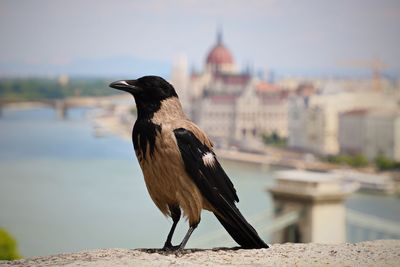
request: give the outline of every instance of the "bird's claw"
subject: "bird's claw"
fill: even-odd
[[[174,246],[171,244],[165,244],[163,248],[162,249],[163,251],[170,252],[176,252],[181,250],[181,246],[180,245]]]

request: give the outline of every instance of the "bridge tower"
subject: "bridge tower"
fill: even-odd
[[[298,211],[300,215],[298,221],[276,232],[275,231],[274,242],[293,242],[340,243],[346,242],[346,210],[344,204],[345,198],[357,188],[357,185],[351,185],[344,189],[339,176],[335,174],[330,174],[295,170],[278,172],[277,184],[270,191],[273,197],[275,208],[274,216],[279,217],[287,213]]]

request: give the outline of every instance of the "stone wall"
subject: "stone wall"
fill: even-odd
[[[15,261],[0,261],[0,266],[59,266],[63,265],[72,266],[183,266],[304,266],[400,266],[400,240],[378,240],[352,244],[338,244],[332,245],[311,243],[307,244],[297,244],[289,243],[272,245],[270,249],[248,250],[221,249],[207,250],[188,249],[180,253],[167,253],[153,249],[104,249],[74,253],[32,258]]]

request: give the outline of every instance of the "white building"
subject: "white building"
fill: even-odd
[[[279,86],[286,89],[294,91],[302,84],[306,83],[313,84],[315,87],[320,88],[326,93],[333,92],[348,91],[346,92],[367,91],[377,91],[386,92],[396,90],[396,88],[400,88],[393,81],[387,78],[381,77],[377,80],[373,77],[362,77],[358,78],[354,77],[307,77],[297,76],[299,77],[282,77],[275,83]]]
[[[194,121],[209,134],[215,143],[222,146],[228,146],[234,144],[249,149],[262,147],[262,135],[276,133],[283,137],[287,136],[287,92],[283,92],[279,87],[257,79],[247,72],[238,72],[232,55],[222,42],[222,35],[218,34],[216,43],[207,55],[203,72],[192,73],[190,83],[190,98],[192,110],[191,114]]]
[[[400,110],[370,110],[364,109],[362,110],[354,110],[341,114],[339,120],[339,138],[340,152],[344,154],[364,154],[368,159],[372,160],[378,156],[383,155],[394,160],[400,161]]]
[[[176,90],[179,97],[181,103],[186,113],[190,112],[190,99],[189,82],[189,78],[187,58],[185,55],[180,55],[175,58],[173,64],[171,78],[171,83]]]
[[[198,104],[200,110],[197,112],[198,116],[196,121],[201,128],[209,135],[216,144],[224,147],[228,146],[230,142],[234,139],[235,127],[235,116],[236,118],[235,110],[236,106],[237,96],[233,95],[228,95],[216,95],[210,96],[200,100]]]
[[[374,108],[379,109],[385,108],[398,109],[398,98],[393,94],[369,91],[367,92],[358,91],[354,92],[342,92],[334,94],[319,94],[308,96],[302,96],[292,97],[289,102],[289,146],[313,152],[319,154],[335,154],[339,153],[338,133],[339,122],[339,113],[345,112],[356,109]]]
[[[237,140],[247,139],[249,137],[253,138],[265,134],[271,134],[275,133],[282,137],[287,137],[288,129],[287,119],[288,113],[288,93],[273,85],[255,80],[249,84],[242,95],[238,98],[236,110],[236,132],[235,136]]]

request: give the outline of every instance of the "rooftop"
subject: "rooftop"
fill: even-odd
[[[210,50],[206,59],[206,63],[208,64],[215,65],[230,64],[234,64],[234,60],[232,55],[228,49],[225,46],[222,41],[222,32],[219,31],[217,34],[217,42],[215,46]]]

